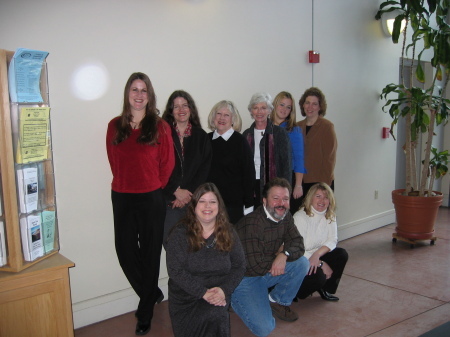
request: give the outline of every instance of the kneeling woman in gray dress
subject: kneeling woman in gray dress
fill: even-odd
[[[243,277],[245,270],[245,257],[239,238],[229,222],[224,203],[216,186],[211,183],[205,183],[196,189],[188,206],[184,217],[173,229],[168,238],[166,250],[167,267],[169,276],[169,311],[175,337],[190,336],[200,337],[213,336],[221,337],[230,336],[230,331],[228,307],[232,293]]]

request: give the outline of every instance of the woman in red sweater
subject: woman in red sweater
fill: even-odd
[[[112,203],[114,216],[115,246],[119,262],[128,280],[140,299],[136,315],[138,320],[135,331],[137,335],[145,335],[150,329],[154,303],[162,301],[163,295],[158,285],[164,221],[166,208],[162,188],[166,185],[174,167],[174,159],[173,144],[169,125],[159,117],[156,107],[156,97],[150,79],[144,73],[132,73],[125,86],[123,108],[121,115],[111,120],[108,125],[106,140],[107,153],[113,176],[112,185]]]

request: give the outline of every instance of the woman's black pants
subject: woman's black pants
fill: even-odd
[[[345,249],[337,247],[332,251],[325,254],[321,257],[321,260],[327,263],[333,271],[332,275],[327,281],[326,277],[321,268],[317,268],[316,274],[306,275],[297,294],[297,298],[304,299],[316,291],[322,289],[329,293],[334,294],[336,293],[342,274],[348,259],[348,254]]]
[[[166,208],[162,190],[158,189],[154,191],[145,193],[119,193],[112,190],[112,203],[114,216],[115,246],[120,265],[129,282],[140,299],[136,315],[140,321],[150,321],[153,315],[153,306],[162,293],[158,286],[160,263]]]

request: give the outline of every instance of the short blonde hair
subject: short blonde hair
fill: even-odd
[[[242,120],[239,113],[237,108],[236,107],[233,102],[226,100],[222,100],[214,105],[208,117],[208,126],[210,130],[214,131],[216,128],[214,122],[216,115],[219,110],[223,108],[227,108],[230,112],[232,116],[232,127],[235,131],[240,132],[242,127]]]
[[[323,182],[321,182],[313,185],[309,190],[303,202],[304,208],[305,213],[311,217],[314,216],[312,209],[312,201],[313,197],[318,190],[322,190],[327,196],[329,200],[329,205],[326,211],[325,216],[330,222],[336,219],[335,209],[336,211],[336,203],[335,199],[334,194],[329,185]]]

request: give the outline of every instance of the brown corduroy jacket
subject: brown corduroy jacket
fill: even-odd
[[[329,186],[334,179],[334,169],[336,161],[337,141],[333,123],[320,116],[316,122],[306,135],[306,118],[297,124],[301,127],[305,141],[305,165],[307,172],[303,177],[303,183],[326,182]]]

